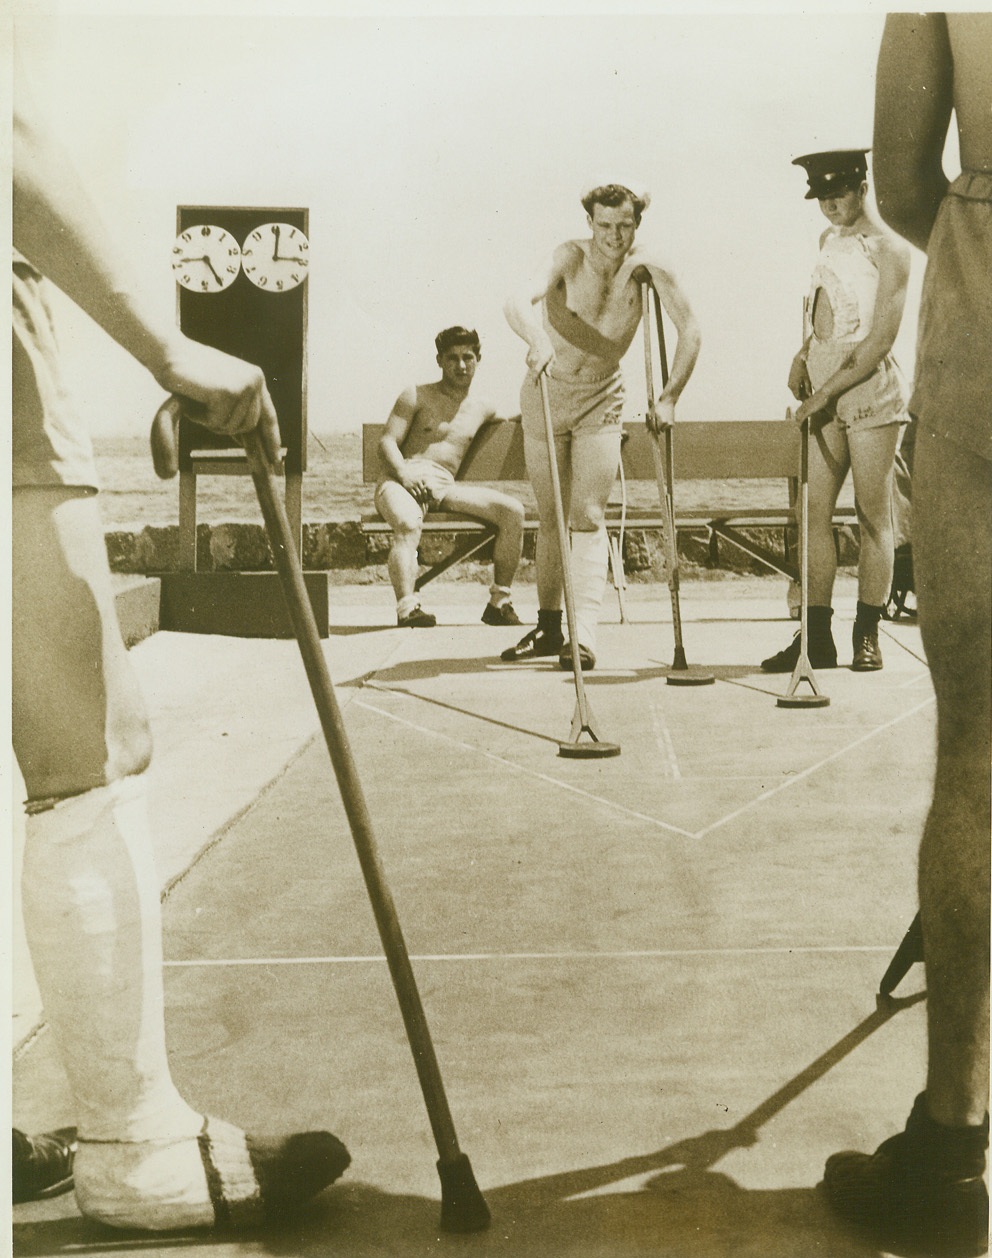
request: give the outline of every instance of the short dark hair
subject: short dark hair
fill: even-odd
[[[442,330],[435,338],[435,347],[439,356],[454,346],[459,345],[467,345],[472,349],[477,358],[481,358],[481,345],[477,332],[457,325]]]
[[[598,204],[608,208],[615,208],[627,201],[631,202],[634,212],[635,226],[639,226],[646,203],[627,187],[617,184],[610,184],[597,187],[588,192],[582,199],[581,203],[588,214],[592,216],[594,206]]]

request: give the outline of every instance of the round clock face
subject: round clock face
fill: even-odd
[[[172,250],[172,267],[178,283],[193,292],[212,293],[225,289],[237,278],[241,263],[241,250],[235,238],[227,231],[217,226],[204,224],[188,228],[177,237]]]
[[[242,246],[242,264],[246,277],[259,288],[275,292],[288,291],[298,286],[307,278],[309,263],[309,243],[302,230],[289,224],[274,222],[261,225],[250,232]]]

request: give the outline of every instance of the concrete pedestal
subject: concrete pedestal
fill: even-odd
[[[245,573],[241,572],[204,573],[196,572],[178,572],[162,575],[160,625],[163,630],[242,637],[291,638],[293,632],[278,573],[270,572]],[[304,580],[320,637],[328,637],[328,578],[325,572],[304,572]]]

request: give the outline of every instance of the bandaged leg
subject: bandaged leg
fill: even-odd
[[[160,905],[148,831],[144,780],[131,777],[68,799],[28,819],[22,881],[25,928],[47,1020],[54,1034],[76,1104],[79,1142],[75,1165],[76,1194],[82,1213],[115,1226],[162,1230],[240,1221],[265,1205],[248,1138],[236,1129],[204,1118],[186,1104],[171,1081],[165,1047]]]
[[[607,531],[604,525],[594,532],[583,532],[573,531],[571,538],[571,567],[576,623],[575,630],[579,644],[595,652],[598,623],[607,579],[609,552]]]

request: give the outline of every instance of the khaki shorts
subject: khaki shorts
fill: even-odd
[[[598,433],[604,429],[620,429],[624,403],[624,387],[622,374],[618,371],[609,376],[590,381],[556,377],[548,372],[547,379],[553,429],[556,435],[569,432],[577,436],[583,433]],[[543,406],[539,382],[533,373],[528,372],[521,389],[520,398],[522,425],[526,436],[545,438]]]
[[[414,457],[406,461],[406,466],[410,473],[418,477],[426,483],[430,491],[431,501],[427,507],[421,507],[422,515],[431,508],[439,509],[444,498],[454,483],[455,477],[447,468],[429,459]],[[388,479],[377,486],[373,500],[377,511],[388,521],[388,514],[381,509],[380,502],[381,492],[386,485],[399,483]]]
[[[927,430],[966,449],[986,460],[992,460],[992,286],[992,173],[964,172],[951,184],[940,208],[930,237],[919,319],[915,385],[910,408]]]
[[[902,374],[891,355],[887,355],[871,375],[835,398],[829,409],[840,428],[852,431],[866,430],[889,425],[908,423],[907,393]],[[814,389],[818,388],[840,368],[857,343],[838,341],[822,341],[813,336],[807,354],[807,370]]]

